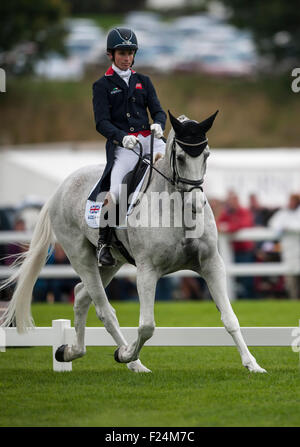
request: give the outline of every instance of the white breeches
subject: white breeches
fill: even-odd
[[[115,150],[115,155],[114,164],[111,173],[111,181],[110,192],[114,199],[118,202],[119,194],[119,185],[121,184],[124,177],[127,173],[134,169],[134,165],[135,166],[139,159],[137,155],[131,150],[124,148],[118,145]],[[144,137],[139,133],[138,139],[142,145],[143,149],[143,155],[150,154],[150,142],[151,136]],[[160,139],[154,138],[154,143],[153,150],[154,154],[159,152],[165,155],[165,143]],[[139,146],[135,145],[134,151],[139,154],[140,150]]]

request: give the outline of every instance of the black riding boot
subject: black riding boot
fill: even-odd
[[[97,256],[98,266],[113,266],[115,265],[115,261],[110,252],[111,244],[110,246],[112,235],[112,230],[113,229],[108,226],[104,227],[100,227],[99,232],[99,237],[97,251]]]

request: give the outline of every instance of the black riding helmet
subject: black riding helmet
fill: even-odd
[[[125,28],[113,28],[109,33],[107,37],[107,52],[113,52],[118,49],[131,50],[138,51],[138,44],[137,39],[135,33],[131,29]]]

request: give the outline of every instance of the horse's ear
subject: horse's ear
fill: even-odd
[[[176,119],[171,113],[168,109],[168,112],[171,124],[175,132],[176,133],[180,133],[182,130],[182,126],[181,122]]]
[[[215,118],[219,111],[217,110],[215,113],[205,120],[198,124],[199,127],[204,134],[211,128],[215,119]]]

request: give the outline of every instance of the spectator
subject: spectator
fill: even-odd
[[[223,210],[224,206],[223,202],[220,200],[214,198],[210,198],[212,199],[209,199],[209,202],[214,215],[216,221],[217,221],[219,217]]]
[[[120,300],[121,298],[122,291],[121,290],[121,286],[120,282],[118,278],[113,278],[109,284],[105,289],[109,301],[111,301]]]
[[[73,292],[75,285],[81,280],[72,278],[58,278],[52,280],[52,289],[54,297],[55,302],[71,302],[73,299]],[[66,255],[63,249],[60,244],[55,244],[54,257],[54,265],[61,265],[70,264],[69,260]]]
[[[45,278],[39,278],[36,283],[34,288],[33,295],[35,301],[46,302],[69,302],[73,301],[73,292],[75,285],[81,280],[70,278],[53,278],[49,279]],[[48,259],[47,264],[54,265],[69,264],[69,261],[64,252],[62,248],[59,244],[55,244],[55,248],[53,252]]]
[[[106,292],[109,300],[135,301],[139,300],[136,284],[135,278],[127,277],[122,278],[114,278],[108,286],[107,285]],[[157,301],[168,301],[173,299],[173,294],[178,282],[176,278],[168,277],[164,277],[159,279],[157,283],[155,299]]]
[[[250,210],[241,206],[237,195],[232,191],[230,191],[226,200],[223,212],[222,212],[217,220],[217,227],[220,232],[229,233],[233,233],[241,229],[246,228],[253,227],[253,219]],[[253,262],[255,258],[255,244],[251,241],[233,241],[233,247],[235,262],[242,263]],[[255,298],[254,279],[251,277],[242,277],[237,279],[237,287],[238,285],[237,296],[240,298]]]
[[[269,227],[272,228],[280,233],[284,231],[300,231],[300,197],[296,194],[290,194],[287,207],[279,210],[273,214],[268,223]],[[284,261],[291,265],[298,263],[300,254],[300,238],[298,234],[298,243],[295,243],[295,235],[287,235],[282,238],[281,247],[282,256]],[[293,275],[286,275],[285,281],[288,294],[291,299],[299,299],[299,276]]]
[[[18,255],[23,252],[26,251],[27,247],[18,243],[11,243],[5,246],[1,256],[4,255],[2,262],[7,266],[12,265]],[[26,231],[25,224],[24,220],[18,217],[15,220],[12,230],[21,232]],[[5,289],[0,291],[0,296],[1,300],[9,300],[13,293],[14,286],[12,285]]]
[[[33,291],[33,301],[36,302],[54,302],[54,296],[52,291],[51,284],[52,279],[44,278],[38,278],[34,286]],[[54,253],[52,252],[49,256],[47,260],[46,265],[53,265],[54,263]]]
[[[286,297],[286,291],[283,276],[272,275],[270,276],[260,276],[255,278],[255,288],[256,292],[260,297],[265,298],[279,298]],[[277,241],[264,241],[259,247],[256,251],[256,262],[280,262],[280,243]]]
[[[155,300],[158,301],[169,301],[173,299],[173,295],[175,287],[176,287],[177,281],[175,278],[169,277],[161,277],[157,283]]]
[[[254,226],[267,226],[267,223],[269,219],[273,212],[274,211],[266,207],[261,206],[256,195],[257,194],[252,193],[249,197],[249,209],[252,215],[253,221]]]
[[[182,277],[180,284],[180,299],[185,300],[206,300],[210,298],[210,295],[207,286],[205,282],[202,278],[194,277]]]
[[[16,259],[17,255],[23,252],[28,248],[17,243],[11,243],[6,246],[6,256],[7,256],[4,261],[7,266],[11,265],[14,261]],[[23,219],[17,217],[14,223],[13,230],[14,231],[18,232],[18,231],[22,232],[26,231],[25,223]]]
[[[118,278],[119,288],[119,295],[116,299],[122,300],[133,301],[137,301],[139,300],[135,279],[130,277],[125,277],[123,278]]]
[[[10,215],[12,211],[11,209],[1,208],[0,211],[0,231],[7,231],[12,230],[12,226],[10,218],[9,217],[9,213]]]
[[[297,194],[290,194],[287,207],[282,208],[275,212],[269,220],[268,225],[272,228],[280,232],[284,230],[300,230],[300,196]]]

